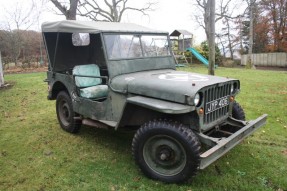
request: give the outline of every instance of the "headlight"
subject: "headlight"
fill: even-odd
[[[230,90],[230,94],[235,94],[238,88],[238,84],[236,83],[232,83],[234,84],[231,84]]]
[[[234,93],[234,84],[231,85],[230,94],[232,94]]]
[[[194,98],[194,105],[197,106],[200,104],[200,94],[198,93],[197,92]]]

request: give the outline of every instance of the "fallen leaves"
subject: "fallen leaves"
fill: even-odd
[[[283,155],[286,155],[287,157],[287,149],[281,151]]]

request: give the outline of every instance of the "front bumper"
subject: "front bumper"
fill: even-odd
[[[226,132],[231,134],[227,137],[219,138],[212,137],[201,133],[198,134],[200,141],[206,144],[211,147],[211,148],[204,152],[200,155],[201,161],[199,169],[204,169],[226,153],[255,131],[262,126],[266,124],[267,114],[264,114],[256,119],[248,122],[240,121],[230,118],[229,117],[225,125],[234,128],[234,127],[238,129],[234,133]],[[225,132],[227,131],[221,131],[219,128],[218,131]]]

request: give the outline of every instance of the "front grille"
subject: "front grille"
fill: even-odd
[[[230,95],[231,88],[231,84],[222,84],[224,85],[219,84],[221,85],[211,87],[205,90],[204,92],[205,106],[204,110],[207,111],[207,107],[206,109],[207,104],[205,104],[224,97]],[[210,123],[218,119],[223,117],[228,113],[229,105],[225,105],[225,106],[219,108],[211,112],[206,113],[204,114],[203,123],[206,124]],[[229,97],[228,98],[229,100]]]

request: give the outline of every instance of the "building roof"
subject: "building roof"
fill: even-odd
[[[63,32],[72,33],[76,32],[83,33],[90,33],[111,32],[131,32],[150,33],[163,33],[167,34],[167,32],[163,31],[159,31],[151,29],[135,24],[129,23],[107,22],[82,21],[68,20],[63,20],[65,21],[50,22],[46,22],[42,24],[42,32]]]
[[[184,35],[188,35],[192,36],[193,34],[186,30],[175,30],[169,35],[172,36],[180,36],[181,34]]]

